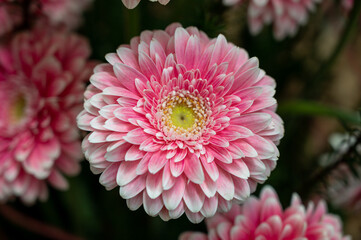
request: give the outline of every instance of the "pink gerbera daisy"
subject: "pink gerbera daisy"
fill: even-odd
[[[75,119],[81,108],[82,102],[81,96],[84,90],[84,82],[90,76],[92,66],[87,61],[90,51],[87,41],[79,36],[45,32],[26,32],[18,34],[9,44],[0,47],[0,99],[1,103],[0,114],[0,200],[5,200],[13,196],[19,196],[25,203],[31,203],[38,198],[45,199],[47,195],[47,182],[59,189],[67,188],[67,183],[61,173],[72,175],[79,173],[79,166],[78,162],[82,156],[79,135],[76,126]]]
[[[127,8],[132,9],[134,8],[139,4],[140,0],[122,0],[123,3]],[[151,0],[149,1],[155,2],[157,1],[163,5],[169,4],[167,3],[171,0]]]
[[[121,45],[116,52],[105,56],[109,63],[97,66],[90,80],[91,84],[85,93],[85,109],[78,117],[79,128],[92,132],[83,140],[83,149],[94,173],[101,173],[100,182],[109,190],[119,185],[121,197],[125,198],[130,209],[135,210],[143,204],[145,211],[152,216],[159,215],[164,219],[177,218],[185,212],[192,222],[200,222],[203,218],[213,216],[218,209],[226,211],[230,209],[232,201],[242,202],[255,188],[257,182],[264,182],[276,164],[279,154],[276,145],[283,135],[283,122],[275,113],[276,101],[273,97],[276,83],[259,68],[257,58],[249,58],[245,51],[227,42],[222,34],[215,39],[209,39],[206,34],[193,27],[185,29],[178,24],[172,24],[164,31],[143,31],[139,37],[132,38],[130,45]]]
[[[263,188],[260,199],[253,197],[249,198],[242,206],[234,205],[229,213],[219,213],[215,216],[206,220],[208,232],[208,235],[198,232],[185,232],[180,236],[180,240],[205,240],[209,239],[236,240],[251,240],[255,239],[264,240],[297,240],[295,239],[321,240],[325,239],[330,240],[345,240],[351,238],[343,236],[341,222],[337,215],[327,214],[327,208],[324,201],[320,201],[316,207],[312,202],[308,206],[306,210],[297,194],[293,195],[291,206],[283,210],[276,193],[271,187],[268,186]]]

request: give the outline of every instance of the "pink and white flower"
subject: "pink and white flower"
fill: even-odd
[[[275,81],[260,69],[257,58],[249,58],[246,51],[227,42],[224,36],[220,35],[215,39],[209,39],[206,34],[193,27],[184,29],[178,24],[172,24],[164,31],[143,31],[140,36],[132,39],[130,45],[121,45],[115,53],[106,54],[107,63],[96,67],[85,95],[84,111],[78,116],[78,125],[81,129],[92,132],[83,140],[83,149],[94,173],[102,173],[99,182],[109,189],[119,186],[120,196],[126,199],[130,209],[135,210],[143,204],[145,211],[152,216],[160,215],[163,220],[179,218],[184,212],[192,222],[199,222],[205,217],[213,216],[217,210],[229,211],[232,201],[242,202],[255,190],[257,183],[264,182],[276,165],[279,153],[276,146],[283,135],[283,122],[275,112],[277,104],[273,96],[275,92]]]
[[[273,31],[276,39],[281,40],[288,36],[293,36],[297,33],[299,26],[307,23],[309,12],[316,10],[316,4],[323,0],[249,0],[248,13],[248,23],[250,30],[253,35],[257,35],[262,29],[264,25],[273,23]],[[228,5],[232,5],[237,3],[244,2],[243,0],[223,0],[224,4]]]
[[[123,4],[129,9],[133,9],[134,8],[139,4],[140,0],[122,0]],[[157,2],[157,1],[163,5],[169,4],[167,3],[171,0],[149,0],[153,2]]]
[[[23,22],[24,11],[29,11],[29,17],[26,21],[31,24],[37,24],[48,25],[52,27],[59,27],[67,29],[73,29],[79,26],[82,20],[83,11],[88,8],[92,0],[30,0],[29,9],[23,9],[24,7],[23,0],[16,1],[10,0],[0,0],[0,36],[13,30]]]
[[[19,25],[21,22],[22,17],[21,10],[19,7],[10,1],[6,0],[0,0],[0,37],[5,34],[11,31],[15,28],[15,26]]]
[[[79,161],[82,157],[79,135],[76,125],[76,116],[80,112],[82,103],[82,96],[85,86],[85,81],[90,75],[92,66],[87,59],[90,54],[90,49],[86,40],[76,35],[37,31],[20,33],[9,44],[0,46],[0,99],[1,103],[0,114],[0,200],[5,201],[14,196],[18,196],[26,203],[33,203],[37,198],[44,200],[47,196],[47,183],[59,189],[67,189],[67,182],[62,174],[73,175],[79,173]]]
[[[206,220],[208,232],[208,235],[198,232],[185,232],[180,236],[179,240],[205,240],[209,239],[236,240],[249,240],[253,239],[276,240],[293,240],[297,239],[320,240],[324,239],[333,240],[346,240],[351,238],[347,236],[343,236],[341,222],[338,216],[327,213],[327,208],[324,201],[320,201],[317,205],[310,203],[306,209],[302,204],[301,200],[296,193],[292,196],[291,206],[283,210],[276,193],[271,187],[267,186],[262,189],[260,200],[254,197],[247,199],[243,206],[233,205],[232,209],[227,213],[218,213],[213,217]]]

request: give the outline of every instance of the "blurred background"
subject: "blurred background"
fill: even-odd
[[[298,192],[306,203],[310,199],[317,201],[321,197],[326,198],[331,212],[339,214],[344,221],[344,231],[355,239],[361,239],[361,210],[347,208],[333,200],[340,193],[337,187],[344,189],[350,184],[350,178],[358,178],[361,151],[357,152],[357,140],[360,144],[361,68],[361,20],[358,15],[359,9],[355,8],[349,12],[342,8],[340,1],[327,0],[320,4],[310,16],[306,25],[301,27],[295,37],[279,41],[274,40],[271,26],[266,26],[258,36],[251,36],[247,25],[246,5],[242,4],[227,8],[219,0],[171,0],[166,6],[144,0],[133,10],[126,9],[120,0],[95,0],[92,5],[84,14],[84,21],[78,32],[88,38],[92,48],[92,59],[104,62],[105,53],[114,52],[120,44],[128,44],[131,38],[140,34],[142,30],[163,29],[173,22],[180,22],[184,27],[195,26],[207,33],[211,37],[215,37],[219,34],[224,34],[229,41],[247,50],[250,56],[255,56],[259,58],[261,68],[277,81],[276,98],[279,104],[278,112],[285,123],[285,135],[279,147],[281,155],[277,166],[266,183],[273,186],[276,190],[284,207],[289,205],[292,192]],[[84,160],[82,164],[82,171],[77,177],[69,178],[70,191],[60,192],[50,188],[48,202],[38,202],[32,206],[27,206],[18,200],[8,203],[9,206],[27,217],[24,221],[35,219],[63,230],[85,239],[177,239],[180,233],[191,230],[206,231],[204,222],[196,225],[189,222],[186,216],[165,223],[158,217],[149,217],[142,208],[134,212],[130,211],[116,189],[107,192],[99,182],[99,177],[91,173],[88,162]],[[46,239],[20,227],[0,213],[0,239]],[[339,173],[339,167],[346,165],[352,170]],[[329,142],[338,137],[334,133],[341,133],[333,147]],[[346,144],[346,151],[339,149]],[[351,136],[355,136],[356,141],[350,140]],[[352,177],[347,175],[351,171]]]

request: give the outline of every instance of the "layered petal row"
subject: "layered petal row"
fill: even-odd
[[[271,187],[267,186],[263,188],[259,199],[252,197],[247,200],[242,206],[234,205],[228,213],[219,213],[213,217],[206,220],[208,232],[208,235],[200,232],[185,232],[180,236],[180,240],[243,240],[259,239],[270,240],[293,240],[297,239],[320,240],[326,239],[331,240],[347,240],[352,238],[343,235],[341,222],[338,216],[327,213],[327,208],[324,201],[320,201],[318,204],[310,203],[307,207],[303,206],[301,200],[297,194],[294,194],[290,206],[283,210],[276,193]]]

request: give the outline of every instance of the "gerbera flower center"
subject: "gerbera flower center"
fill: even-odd
[[[195,121],[195,115],[193,109],[192,109],[185,105],[177,105],[173,108],[172,113],[170,116],[171,121],[174,126],[179,127],[185,129],[191,128],[193,125]]]
[[[15,98],[15,99],[13,102],[12,109],[11,107],[11,112],[10,117],[11,115],[12,120],[16,121],[16,122],[22,119],[25,114],[26,101],[24,96],[20,94]]]
[[[177,91],[173,91],[163,98],[158,108],[158,115],[160,118],[161,127],[166,137],[170,140],[193,140],[201,136],[209,121],[210,111],[208,100],[203,98],[197,94],[192,94],[186,90],[179,90]]]

